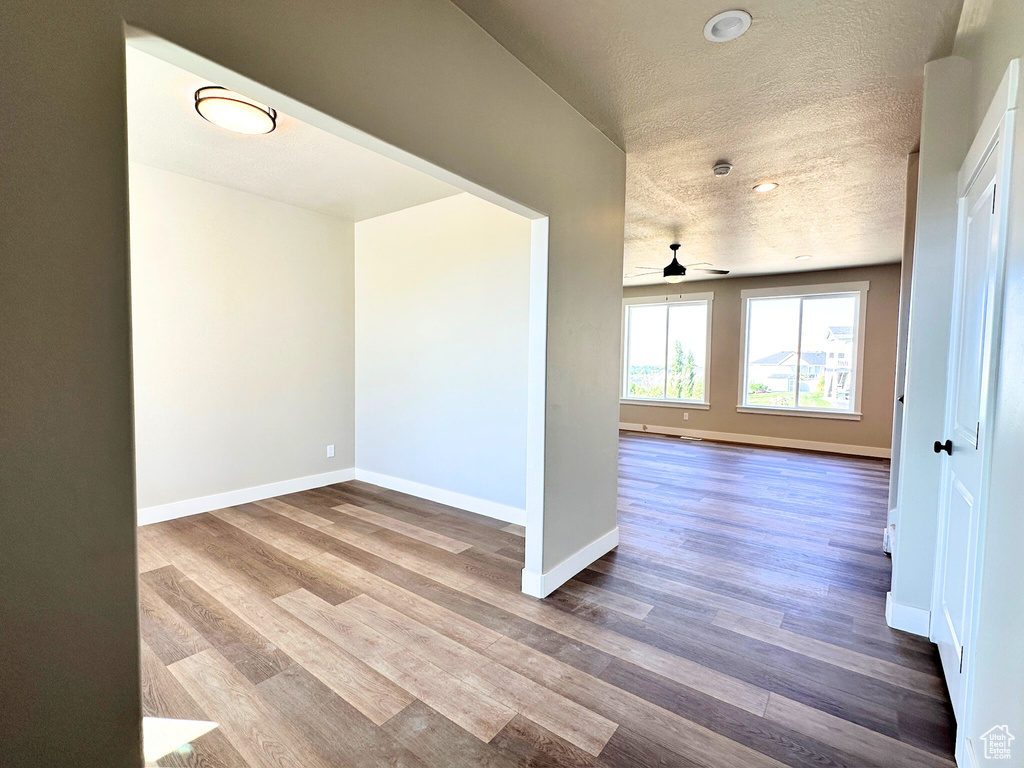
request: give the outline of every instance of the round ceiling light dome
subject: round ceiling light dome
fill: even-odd
[[[773,191],[779,187],[779,183],[772,181],[763,182],[756,185],[752,188],[754,192],[764,193]]]
[[[218,126],[238,133],[254,135],[271,133],[275,128],[277,115],[276,110],[255,100],[220,86],[209,86],[198,89],[195,93],[195,107],[198,114],[208,121]]]
[[[704,28],[704,35],[707,40],[718,43],[733,41],[745,33],[750,28],[752,21],[751,15],[745,11],[739,10],[729,10],[715,16],[708,21]]]

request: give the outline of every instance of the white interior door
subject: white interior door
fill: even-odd
[[[940,524],[935,609],[932,625],[932,639],[938,644],[943,668],[957,720],[963,722],[963,664],[971,620],[984,459],[980,441],[986,436],[983,422],[990,312],[997,242],[995,203],[998,162],[996,153],[991,153],[960,202],[960,212],[946,410],[946,434],[933,446],[944,462],[942,491],[940,499]]]

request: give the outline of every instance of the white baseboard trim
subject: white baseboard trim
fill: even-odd
[[[519,525],[526,525],[526,510],[483,499],[407,480],[357,468],[354,479],[468,511],[502,521]]]
[[[544,598],[596,560],[616,547],[619,542],[619,529],[617,525],[613,530],[603,535],[578,551],[547,572],[543,573],[530,572],[524,568],[522,574],[522,590],[525,594],[539,598]]]
[[[898,603],[892,598],[892,592],[887,592],[886,599],[885,616],[887,625],[894,629],[908,632],[929,638],[931,614],[928,610]]]
[[[896,524],[890,524],[883,529],[882,538],[882,551],[887,554],[892,554],[895,548],[896,532]]]
[[[139,509],[137,515],[137,525],[142,526],[202,513],[357,479],[365,482],[458,508],[510,523],[525,525],[525,510],[415,482],[355,468],[347,468],[341,470],[190,499]]]
[[[286,494],[299,492],[355,479],[355,471],[352,467],[340,470],[231,491],[160,505],[137,509],[137,526],[142,526],[271,498]]]
[[[766,436],[679,428],[619,422],[619,430],[674,436],[698,438],[716,441],[772,447],[778,447],[879,458],[891,458],[891,449],[868,446],[861,446]]]

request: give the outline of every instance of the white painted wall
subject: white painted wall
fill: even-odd
[[[355,225],[356,385],[356,460],[361,476],[374,482],[373,474],[429,487],[409,491],[430,496],[429,488],[470,497],[462,505],[501,516],[503,512],[521,519],[526,502],[526,447],[531,221],[468,194],[464,194],[360,222]]]
[[[335,218],[136,163],[129,164],[132,311],[138,506],[145,508],[353,467],[354,456],[353,224]],[[326,445],[335,444],[335,458],[326,458]]]
[[[901,461],[904,405],[899,398],[905,394],[910,303],[912,280],[917,207],[919,152],[909,154],[907,170],[907,197],[905,211],[903,256],[901,264],[899,308],[896,360],[896,375],[894,391],[892,447],[891,451],[888,525],[898,524],[898,491],[899,469]]]
[[[955,57],[928,64],[922,130],[917,235],[911,304],[909,361],[899,492],[899,523],[893,561],[892,603],[910,619],[930,606],[935,544],[939,464],[928,456],[934,433],[942,427],[948,338],[950,275],[955,240],[955,177],[1011,59],[1024,56],[1024,5],[1018,0],[966,0],[954,50]],[[976,640],[968,664],[972,677],[967,693],[966,722],[959,723],[973,747],[976,766],[985,763],[982,735],[994,726],[1006,725],[1017,738],[1008,765],[1024,766],[1024,654],[1020,653],[1024,629],[1024,559],[1019,556],[1024,535],[1024,517],[1021,513],[1020,458],[1024,453],[1024,307],[1024,120],[1016,119],[1015,154],[1010,188],[999,193],[1009,198],[1000,364],[990,433],[992,462],[976,604]]]
[[[1024,599],[1024,558],[1020,557],[1024,533],[1022,506],[1021,458],[1024,454],[1024,314],[1024,118],[1018,97],[1012,177],[1010,182],[1000,367],[991,432],[992,460],[986,527],[983,539],[983,557],[976,646],[974,650],[974,681],[967,694],[972,717],[966,731],[978,755],[978,764],[985,764],[981,735],[995,724],[1005,724],[1016,737],[1012,758],[1003,765],[1024,766]],[[1018,0],[967,0],[954,52],[970,62],[972,79],[970,119],[972,136],[979,126],[1011,59],[1024,57],[1024,4]]]
[[[916,229],[908,333],[905,396],[897,497],[898,519],[892,559],[893,568],[889,618],[893,626],[909,631],[926,632],[934,566],[941,459],[931,448],[935,440],[943,440],[949,329],[951,323],[952,277],[955,254],[957,217],[957,175],[969,143],[966,113],[969,73],[965,60],[951,57],[928,63],[925,70]]]

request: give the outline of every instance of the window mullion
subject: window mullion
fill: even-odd
[[[669,351],[669,329],[670,325],[669,321],[671,305],[666,305],[666,320],[665,333],[666,337],[665,344],[665,355],[663,373],[663,400],[669,399],[667,386],[668,382]]]
[[[799,408],[802,359],[802,342],[803,328],[802,324],[803,316],[803,310],[805,298],[801,297],[799,302],[798,319],[797,360],[796,358],[796,374],[794,408]]]
[[[742,378],[742,404],[746,406],[750,406],[750,383],[749,379],[750,357],[750,333],[751,315],[753,303],[751,298],[741,299],[743,305],[744,325],[743,331],[744,335],[743,363]]]
[[[630,393],[629,390],[629,374],[631,363],[630,357],[631,323],[632,306],[625,307],[624,327],[623,331],[624,335],[624,365],[621,373],[622,377],[622,383],[620,387],[621,394],[620,397],[628,397]]]

